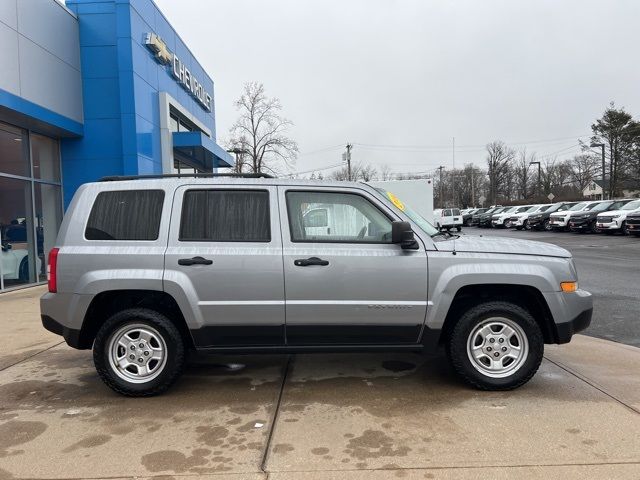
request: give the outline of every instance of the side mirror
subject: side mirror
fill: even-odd
[[[418,243],[410,226],[409,222],[401,221],[393,221],[392,224],[392,244],[398,244],[404,249],[418,249]]]
[[[11,249],[12,249],[12,244],[8,243],[2,243],[2,248],[1,246],[2,251],[6,252]]]

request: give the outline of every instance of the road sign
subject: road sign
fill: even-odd
[[[546,197],[550,200],[548,201],[553,201],[553,200],[555,197],[556,196],[552,193],[548,193],[550,194]]]

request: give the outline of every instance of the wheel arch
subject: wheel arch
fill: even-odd
[[[533,317],[541,328],[545,343],[557,343],[557,332],[551,311],[540,290],[532,286],[494,283],[496,284],[483,284],[467,285],[458,289],[452,301],[446,316],[440,333],[439,344],[443,344],[450,334],[457,320],[465,311],[474,306],[483,303],[496,300],[509,302],[526,309]]]
[[[131,308],[146,308],[162,314],[172,321],[181,334],[188,348],[193,348],[194,342],[181,309],[175,299],[166,292],[154,290],[108,290],[95,295],[86,311],[80,332],[78,349],[90,349],[100,327],[104,321],[116,313]]]

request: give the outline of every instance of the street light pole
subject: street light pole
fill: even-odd
[[[605,144],[603,143],[591,143],[590,147],[595,148],[595,147],[599,147],[601,148],[602,158],[602,191],[601,200],[605,200],[605,148]]]
[[[537,161],[531,161],[529,165],[532,165],[537,164],[538,166],[538,176],[537,189],[536,189],[538,197],[540,195],[541,179],[541,162]]]

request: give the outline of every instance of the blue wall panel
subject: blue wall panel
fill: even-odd
[[[214,113],[205,111],[200,105],[171,75],[170,66],[159,64],[144,43],[146,33],[156,33],[165,41],[169,49],[175,53],[213,97],[213,82],[152,0],[67,0],[67,6],[78,15],[84,92],[85,127],[83,138],[62,141],[63,177],[67,204],[78,185],[107,175],[162,173],[160,133],[159,92],[167,92],[210,129],[215,139]]]

